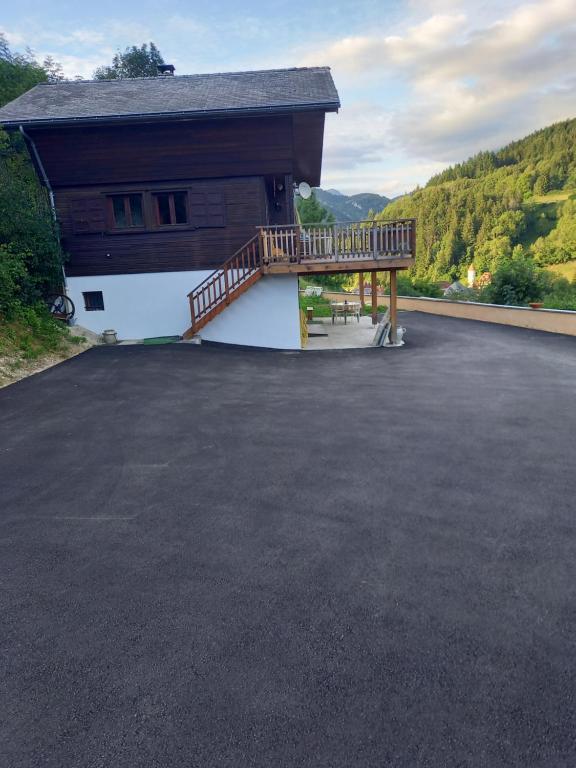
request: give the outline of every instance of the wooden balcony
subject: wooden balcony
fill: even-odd
[[[291,273],[303,274],[318,272],[338,272],[401,269],[414,265],[416,235],[414,218],[390,221],[369,221],[324,225],[281,225],[260,228],[261,269],[264,274]]]
[[[284,225],[258,228],[257,234],[188,294],[192,323],[183,336],[189,339],[248,289],[265,274],[291,273],[302,274],[324,272],[372,272],[373,290],[373,313],[376,318],[376,271],[390,270],[391,299],[390,303],[391,321],[394,335],[396,326],[396,270],[410,267],[414,262],[415,240],[415,219],[384,222],[365,222],[316,226]]]

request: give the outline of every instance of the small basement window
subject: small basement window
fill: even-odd
[[[156,218],[158,226],[182,225],[188,223],[187,196],[187,192],[181,191],[179,192],[173,192],[159,193],[154,195],[156,204]]]
[[[94,291],[90,292],[83,292],[84,303],[86,311],[100,311],[104,310],[103,293],[100,291]]]
[[[142,194],[130,194],[128,195],[114,195],[109,198],[109,203],[111,207],[111,220],[114,229],[124,229],[144,227],[144,218],[143,211]]]

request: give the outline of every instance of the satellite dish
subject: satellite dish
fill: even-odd
[[[298,186],[298,194],[304,199],[310,199],[312,192],[310,185],[306,182],[301,182]]]

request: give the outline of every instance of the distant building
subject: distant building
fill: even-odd
[[[444,291],[443,295],[448,297],[456,295],[461,293],[467,291],[467,287],[460,282],[461,281],[456,280],[447,287]]]
[[[486,271],[479,276],[475,282],[474,286],[478,288],[482,288],[492,283],[492,276],[491,272]]]

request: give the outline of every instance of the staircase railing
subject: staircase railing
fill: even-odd
[[[190,306],[192,323],[190,331],[195,332],[201,326],[232,301],[234,293],[239,292],[241,288],[246,288],[260,276],[261,259],[260,240],[261,235],[257,234],[193,290],[188,295]]]

